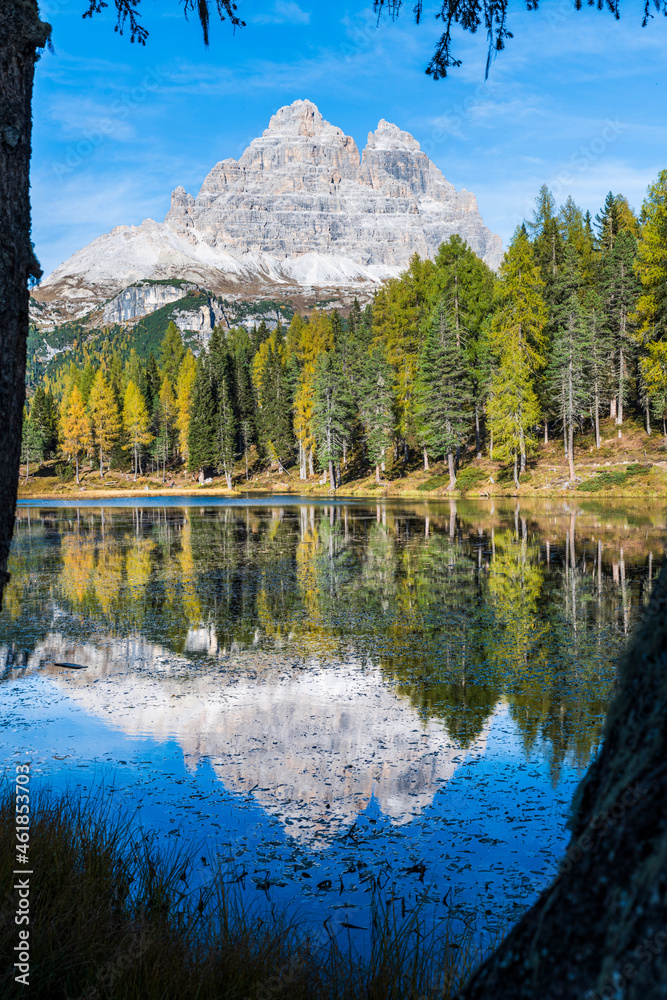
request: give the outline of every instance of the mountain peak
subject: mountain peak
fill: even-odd
[[[268,128],[263,133],[264,137],[277,136],[301,136],[310,137],[326,133],[333,133],[343,137],[344,134],[341,129],[334,126],[324,118],[315,104],[309,100],[297,99],[290,105],[283,106],[271,117]]]
[[[419,143],[409,132],[401,130],[398,126],[381,118],[375,132],[369,132],[366,148],[387,151],[405,151],[413,153],[420,152],[421,148]]]

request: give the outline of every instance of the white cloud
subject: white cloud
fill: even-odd
[[[257,24],[272,24],[287,23],[303,25],[310,23],[310,13],[304,10],[293,0],[276,0],[271,11],[264,14],[259,14],[249,17],[251,22]]]

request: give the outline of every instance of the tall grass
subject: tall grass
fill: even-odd
[[[31,798],[30,856],[30,988],[14,981],[15,971],[6,966],[0,970],[0,996],[77,1000],[303,1000],[448,1000],[483,956],[470,931],[452,919],[428,927],[419,910],[401,918],[394,905],[377,894],[372,907],[371,942],[364,959],[330,939],[316,942],[295,920],[274,911],[262,916],[248,908],[225,882],[224,872],[216,872],[207,886],[190,891],[191,859],[174,849],[156,848],[155,839],[130,824],[99,797],[90,802],[74,795],[33,792]],[[16,899],[12,889],[15,878],[14,789],[0,792],[0,876],[1,880],[0,943],[4,955],[11,955],[19,939],[14,919]]]

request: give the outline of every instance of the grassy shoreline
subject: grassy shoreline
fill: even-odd
[[[126,471],[113,470],[100,479],[98,470],[87,469],[81,473],[81,484],[60,480],[56,474],[56,462],[45,463],[37,474],[19,483],[19,499],[66,499],[77,500],[90,498],[178,496],[241,497],[245,495],[271,496],[277,493],[335,499],[373,498],[423,500],[523,498],[531,499],[578,498],[653,500],[667,498],[667,441],[660,435],[647,436],[640,422],[627,421],[620,440],[615,424],[607,419],[602,426],[603,436],[600,448],[596,450],[593,439],[582,435],[575,449],[576,480],[570,483],[567,464],[560,439],[539,445],[516,489],[509,469],[485,456],[478,459],[469,451],[464,455],[455,490],[450,490],[445,462],[432,463],[427,471],[416,457],[406,464],[390,455],[382,483],[376,484],[374,473],[353,460],[343,472],[343,483],[335,493],[317,475],[301,481],[293,470],[286,472],[262,468],[255,458],[250,480],[245,480],[245,468],[238,464],[232,491],[227,489],[224,477],[220,476],[201,486],[181,471],[169,472],[167,482],[162,484],[160,475],[144,476],[135,481]]]

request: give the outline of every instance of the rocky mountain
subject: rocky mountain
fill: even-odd
[[[94,240],[63,263],[36,289],[40,325],[86,315],[137,282],[179,280],[195,283],[229,299],[312,295],[322,297],[325,292],[356,294],[405,269],[412,255],[433,256],[441,242],[458,232],[493,269],[498,266],[502,252],[501,240],[484,226],[474,195],[464,189],[457,192],[409,133],[382,119],[360,155],[354,140],[325,120],[311,101],[298,100],[274,114],[262,136],[253,140],[238,161],[230,158],[217,163],[205,179],[196,198],[179,186],[172,194],[171,207],[163,223],[148,219],[138,226],[120,226]]]

